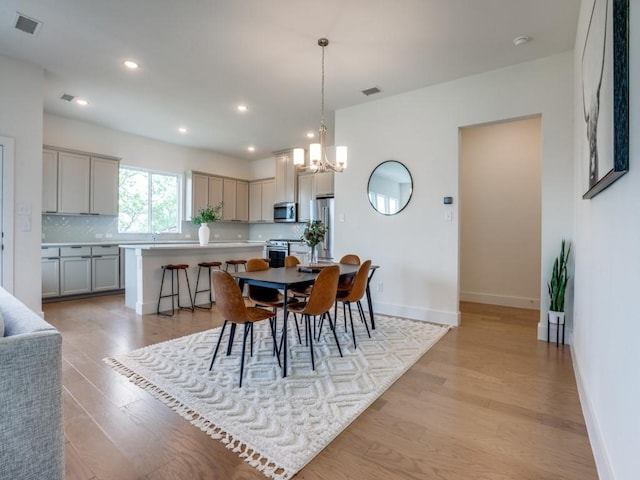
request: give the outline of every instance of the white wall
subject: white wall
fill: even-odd
[[[573,353],[581,399],[601,480],[634,480],[640,478],[640,376],[640,304],[638,300],[640,280],[640,138],[637,134],[639,128],[640,92],[637,87],[640,76],[640,51],[635,47],[640,45],[640,18],[637,14],[638,1],[631,1],[630,30],[630,145],[629,172],[607,189],[589,201],[581,199],[587,179],[585,149],[586,133],[582,108],[580,69],[581,62],[579,45],[583,45],[592,1],[584,0],[582,6],[576,41],[575,63],[575,221],[575,304],[573,342]]]
[[[349,166],[346,172],[336,175],[336,216],[344,215],[345,222],[336,224],[336,255],[353,251],[381,266],[373,281],[373,297],[378,311],[451,324],[458,324],[459,276],[458,250],[459,246],[458,209],[459,193],[459,127],[542,114],[542,185],[541,298],[546,298],[544,281],[548,276],[561,239],[572,234],[572,197],[573,63],[572,51],[563,54],[478,75],[341,110],[336,113],[336,143],[349,146]],[[399,215],[387,217],[378,214],[370,207],[366,193],[367,182],[372,169],[381,162],[390,159],[401,161],[410,169],[415,185],[414,194],[408,207]],[[443,205],[443,196],[455,197],[452,207]],[[445,221],[445,210],[453,209],[453,222]]]
[[[540,292],[541,182],[541,117],[537,117],[465,128],[461,130],[461,155],[460,164],[461,180],[460,203],[461,233],[460,250],[460,282],[461,300],[525,308],[540,309]]]
[[[14,248],[13,261],[14,265],[13,294],[36,313],[41,312],[40,284],[41,272],[39,259],[41,227],[40,223],[42,171],[42,122],[44,71],[39,67],[0,56],[0,136],[9,137],[14,140],[14,163],[13,168],[14,204],[32,208],[30,214],[17,216],[13,226],[14,236],[13,240]],[[30,231],[24,231],[27,218],[30,223]]]
[[[193,170],[225,176],[249,179],[251,169],[249,161],[222,155],[214,152],[185,147],[118,131],[92,124],[45,113],[43,138],[45,144],[53,146],[109,155],[121,158],[123,165],[151,168],[161,171],[177,173],[182,173],[187,170]]]

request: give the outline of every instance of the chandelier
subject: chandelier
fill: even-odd
[[[315,172],[323,172],[331,170],[337,172],[341,172],[345,170],[347,163],[347,146],[335,146],[335,162],[331,162],[327,155],[327,150],[326,139],[327,129],[324,120],[324,87],[325,81],[324,58],[325,58],[324,51],[329,42],[327,38],[320,38],[317,43],[322,49],[322,71],[321,94],[321,119],[319,131],[319,143],[311,143],[309,149],[309,155],[310,163],[308,167],[304,167],[305,161],[305,152],[303,148],[295,148],[293,152],[294,165],[304,168],[307,168]]]

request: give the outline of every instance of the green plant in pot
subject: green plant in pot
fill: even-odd
[[[562,240],[560,253],[554,261],[551,278],[548,284],[548,290],[550,298],[549,319],[550,323],[564,324],[564,314],[565,294],[569,278],[568,269],[568,261],[571,249],[571,243]]]
[[[310,264],[317,263],[317,257],[316,246],[322,242],[323,242],[328,228],[319,220],[310,220],[306,225],[301,240],[305,242],[310,248]]]
[[[209,223],[213,223],[222,219],[222,214],[223,202],[221,202],[215,206],[207,205],[199,210],[197,215],[192,217],[192,222],[197,225],[200,225],[198,232],[199,241],[200,245],[205,245],[209,243],[210,230],[208,226]]]

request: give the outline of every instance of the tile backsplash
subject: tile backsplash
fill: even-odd
[[[42,215],[42,243],[114,242],[123,243],[130,241],[153,241],[152,234],[118,233],[118,217],[98,216]],[[304,224],[251,224],[228,222],[216,222],[211,228],[211,241],[266,240],[274,238],[281,238],[285,239],[300,238],[304,229]],[[174,240],[197,241],[198,237],[198,226],[190,222],[182,222],[182,233],[174,233],[160,234],[156,240]]]

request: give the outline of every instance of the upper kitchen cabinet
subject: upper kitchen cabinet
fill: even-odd
[[[245,181],[224,178],[223,183],[223,199],[224,203],[223,210],[223,221],[242,221],[247,222],[249,219],[249,184]]]
[[[275,179],[265,179],[267,180],[254,181],[249,184],[249,222],[269,223],[273,223],[273,206],[275,202]]]
[[[42,209],[43,213],[107,215],[114,216],[118,214],[119,164],[119,159],[112,157],[103,156],[46,147],[43,151],[43,202]]]
[[[297,168],[293,162],[293,149],[273,153],[276,155],[275,182],[275,203],[290,202],[296,202],[297,194]]]
[[[209,175],[197,173],[190,171],[185,172],[185,219],[190,221],[193,216],[198,214],[199,210],[208,205],[209,200]]]
[[[328,171],[326,172],[316,173],[314,176],[315,184],[314,196],[323,195],[334,195],[334,171]]]
[[[43,177],[42,200],[42,213],[57,213],[58,209],[58,152],[53,150],[45,149],[43,151]]]
[[[317,196],[326,196],[333,195],[334,191],[333,184],[334,172],[330,172],[312,173],[307,173],[299,175],[298,180],[298,222],[308,222],[311,218],[311,202]]]
[[[91,173],[90,196],[90,213],[94,214],[114,216],[118,215],[119,193],[119,162],[113,160],[100,157],[91,156]]]

